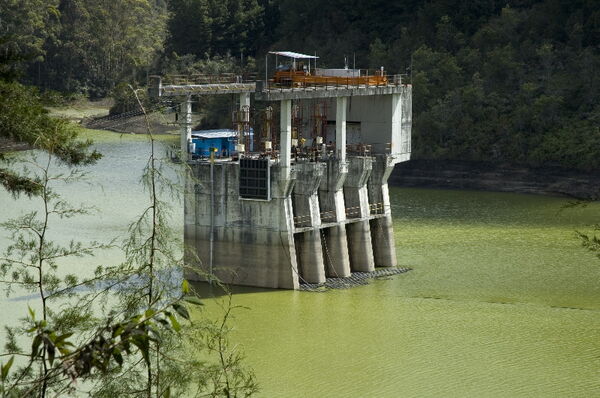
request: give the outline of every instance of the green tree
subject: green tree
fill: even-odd
[[[55,34],[59,15],[58,6],[59,0],[5,0],[0,5],[0,77],[14,77],[23,73],[28,63],[35,63],[43,61],[46,55],[44,45],[47,39]]]
[[[42,67],[47,87],[65,91],[84,91],[93,96],[103,96],[118,83],[124,81],[131,82],[144,78],[162,49],[166,33],[166,10],[160,2],[145,0],[92,1],[88,0],[62,0],[59,8],[61,29],[54,38],[46,41],[45,48],[48,55]]]
[[[196,306],[200,302],[196,296],[191,296],[188,282],[182,284],[166,276],[182,272],[180,242],[169,227],[169,208],[164,195],[176,194],[179,188],[171,182],[156,155],[154,139],[149,129],[151,150],[142,180],[149,192],[149,203],[138,220],[130,226],[130,234],[124,246],[126,261],[122,264],[99,268],[88,278],[80,279],[72,273],[64,275],[62,262],[64,258],[92,255],[94,250],[103,246],[93,242],[87,245],[72,240],[65,245],[48,240],[47,233],[52,219],[62,219],[85,213],[85,208],[70,206],[52,185],[73,182],[80,174],[77,170],[51,175],[54,153],[51,147],[40,153],[33,153],[27,162],[32,168],[21,175],[41,188],[34,192],[41,203],[42,212],[33,212],[7,222],[4,227],[11,231],[13,243],[0,260],[0,270],[9,289],[15,285],[38,292],[42,317],[38,318],[33,310],[22,326],[9,329],[9,339],[4,356],[11,356],[10,361],[0,365],[0,391],[4,396],[59,395],[75,393],[73,380],[82,379],[88,382],[87,394],[94,397],[135,396],[188,396],[191,390],[197,390],[196,395],[227,396],[248,396],[257,390],[253,375],[242,367],[239,354],[227,345],[227,321],[232,309],[230,304],[218,328],[211,322],[201,320],[189,325],[191,331],[181,334],[181,319],[190,320],[184,300]],[[177,360],[172,356],[184,352],[184,343],[196,346],[201,345],[217,356],[214,365],[183,355]],[[26,335],[32,339],[31,353],[20,347],[15,337]],[[29,359],[13,371],[14,357]],[[87,294],[78,293],[74,289],[83,285],[92,290]],[[101,311],[110,302],[108,314]]]

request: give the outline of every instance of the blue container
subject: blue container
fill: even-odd
[[[238,139],[237,135],[237,131],[228,129],[218,129],[214,130],[210,130],[192,131],[192,142],[195,147],[193,152],[195,156],[202,157],[210,157],[210,148],[216,148],[215,157],[219,158],[232,156],[236,154],[235,147]],[[253,133],[251,129],[250,133],[248,150],[253,151]]]

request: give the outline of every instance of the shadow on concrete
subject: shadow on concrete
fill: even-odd
[[[190,287],[193,293],[200,298],[218,298],[226,296],[227,294],[223,287],[216,284],[210,284],[207,282],[201,282],[189,281]],[[279,291],[282,289],[274,289],[250,287],[242,286],[226,285],[226,287],[233,295],[256,293],[266,293]]]

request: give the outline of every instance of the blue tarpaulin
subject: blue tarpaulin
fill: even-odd
[[[237,131],[229,129],[215,129],[209,130],[192,131],[192,142],[195,146],[194,151],[194,155],[202,157],[210,157],[210,148],[216,148],[216,157],[228,157],[235,154],[235,145],[238,139],[237,135]],[[253,151],[253,132],[251,128],[246,150]]]

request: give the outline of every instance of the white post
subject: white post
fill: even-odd
[[[187,95],[186,101],[182,105],[183,121],[182,125],[181,142],[181,151],[182,161],[187,159],[188,153],[188,143],[191,139],[192,129],[192,108],[191,95]]]
[[[246,106],[250,107],[250,93],[248,92],[243,92],[245,93],[240,93],[240,101],[239,108],[241,111],[243,107]]]
[[[283,171],[282,175],[282,179],[289,179],[290,175],[291,161],[291,140],[292,134],[291,111],[291,100],[281,100],[280,105],[280,160]]]
[[[250,113],[250,93],[246,92],[244,93],[240,93],[239,98],[239,107],[240,115],[243,110],[245,106]],[[248,136],[244,138],[245,150],[248,154],[254,150],[253,143],[253,136]],[[250,134],[250,131],[246,132],[245,129],[242,129],[241,134]],[[241,123],[244,120],[240,120]],[[248,112],[248,118],[249,114]]]
[[[404,140],[402,136],[402,99],[401,94],[391,94],[392,118],[392,122],[391,141],[390,139],[391,147],[391,154],[397,154],[402,153],[402,144]]]
[[[340,162],[343,163],[346,161],[346,123],[347,111],[346,113],[347,105],[347,97],[337,97],[336,104],[336,150],[337,156]]]

